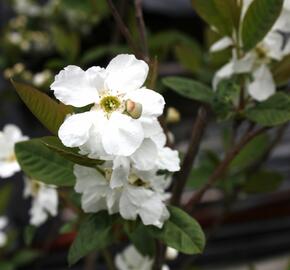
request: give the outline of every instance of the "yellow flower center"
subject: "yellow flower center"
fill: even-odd
[[[114,111],[120,107],[121,106],[121,102],[117,97],[113,96],[106,96],[102,98],[100,102],[100,106],[106,113],[110,113]]]

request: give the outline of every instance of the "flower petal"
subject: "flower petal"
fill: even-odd
[[[149,89],[143,88],[130,92],[125,98],[130,99],[135,102],[142,104],[142,117],[156,117],[160,116],[163,112],[164,106],[165,106],[165,102],[164,98],[160,94],[155,91]]]
[[[13,176],[15,173],[20,171],[21,169],[17,161],[9,162],[5,162],[1,161],[0,164],[0,177],[3,178],[7,178]]]
[[[275,84],[271,73],[267,65],[262,65],[256,70],[255,71],[253,75],[254,76],[254,80],[248,86],[248,91],[252,98],[258,101],[262,101],[265,100],[275,93]]]
[[[127,182],[130,170],[130,162],[129,158],[123,157],[116,157],[113,162],[113,170],[110,183],[110,187],[113,188],[121,187],[122,186]]]
[[[53,90],[55,97],[65,104],[70,105],[77,107],[82,107],[92,103],[98,102],[99,98],[98,90],[103,88],[103,73],[102,69],[98,67],[94,67],[84,71],[79,67],[71,65],[65,68],[56,75],[55,80],[51,85],[51,90]]]
[[[149,70],[148,66],[144,61],[136,59],[135,55],[121,54],[112,59],[106,69],[107,75],[105,82],[107,88],[113,91],[118,91],[123,93],[140,88],[144,83],[146,79]]]
[[[218,41],[213,44],[212,45],[210,48],[210,52],[216,52],[226,49],[232,45],[233,45],[233,40],[229,37],[225,37],[218,40]]]
[[[92,112],[83,112],[85,113],[74,114],[67,117],[64,122],[59,129],[58,134],[59,137],[62,142],[65,146],[72,147],[77,147],[82,145],[88,141],[90,133],[90,130],[93,124],[95,114]]]
[[[164,147],[160,149],[159,150],[158,156],[157,163],[156,167],[162,170],[167,170],[171,172],[179,171],[180,169],[180,160],[178,155],[178,151],[174,150],[171,149],[167,147]]]
[[[135,151],[131,157],[132,160],[134,164],[134,167],[139,170],[151,170],[154,166],[156,162],[158,153],[156,144],[150,139],[144,139],[144,140],[140,147]]]
[[[106,126],[102,135],[102,140],[103,146],[105,150],[108,154],[113,155],[128,156],[135,152],[137,148],[141,145],[144,137],[144,133],[141,125],[139,121],[132,118],[126,115],[116,112],[114,112],[111,116]]]

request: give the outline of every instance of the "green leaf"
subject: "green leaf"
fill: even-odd
[[[55,101],[45,94],[30,86],[25,84],[12,81],[12,83],[21,99],[40,122],[49,130],[54,134],[57,134],[58,130],[60,126],[64,121],[65,117],[72,112],[72,108],[63,104],[55,102]]]
[[[3,270],[15,270],[15,268],[13,264],[9,261],[0,261],[0,269]]]
[[[96,214],[88,215],[85,220],[81,224],[77,236],[69,250],[68,257],[68,261],[70,266],[74,264],[78,261],[83,257],[94,250],[99,250],[106,247],[111,243],[112,239],[112,231],[111,231],[113,220],[113,216],[109,216],[105,210]]]
[[[254,0],[250,5],[245,15],[242,26],[242,38],[244,49],[248,51],[255,47],[267,34],[271,29],[281,12],[283,4],[283,0]]]
[[[263,193],[272,192],[278,189],[280,186],[283,180],[283,176],[280,174],[276,172],[266,171],[259,171],[248,178],[245,184],[242,189],[244,192],[249,193]]]
[[[285,85],[289,82],[290,78],[290,54],[289,54],[282,59],[282,60],[277,63],[273,65],[272,69],[272,73],[276,84],[281,85]]]
[[[157,228],[152,226],[148,226],[149,231],[153,237],[159,239],[169,246],[174,248],[183,253],[188,254],[198,254],[202,252],[205,246],[205,236],[198,222],[182,210],[176,207],[169,206],[170,215],[170,219],[165,222],[162,229]]]
[[[130,240],[141,254],[145,256],[148,256],[153,257],[155,253],[155,243],[153,238],[150,234],[145,226],[141,223],[135,228],[131,231],[129,227],[130,226],[130,222],[126,228],[125,226],[126,232]]]
[[[282,92],[278,92],[265,101],[258,104],[254,107],[250,108],[245,112],[245,116],[252,121],[264,126],[273,126],[282,124],[288,122],[290,119],[290,96]]]
[[[167,77],[162,80],[163,84],[170,88],[172,90],[184,97],[194,100],[206,103],[211,103],[214,94],[212,90],[207,86],[199,82],[189,79],[178,77]]]
[[[246,168],[262,157],[265,152],[267,151],[269,144],[269,138],[267,134],[263,134],[258,136],[249,142],[240,152],[233,160],[230,165],[230,169],[234,171],[240,170],[238,171],[240,171]]]
[[[15,147],[15,151],[17,159],[21,167],[26,174],[30,177],[39,181],[49,184],[59,186],[70,186],[74,185],[75,181],[75,177],[73,173],[73,163],[65,159],[61,156],[47,148],[40,139],[33,139],[31,140],[17,143]]]
[[[35,250],[29,249],[24,249],[19,251],[18,251],[12,259],[13,265],[18,268],[19,267],[26,265],[32,262],[38,258],[41,254],[40,252]]]
[[[76,224],[76,220],[74,220],[76,219],[72,220],[64,224],[60,227],[59,232],[61,234],[66,234],[71,232],[74,231]]]
[[[40,139],[43,143],[46,146],[53,151],[64,157],[64,158],[73,162],[80,165],[91,167],[95,167],[103,163],[103,161],[95,159],[91,159],[85,156],[78,154],[78,149],[76,148],[69,148],[64,146],[59,139],[59,138],[51,136],[47,136]]]
[[[240,87],[236,82],[231,79],[227,79],[229,80],[222,80],[218,85],[218,87],[214,94],[213,105],[213,109],[219,120],[224,120],[228,119],[235,114],[235,105],[239,99]]]
[[[208,24],[217,28],[220,34],[230,36],[232,35],[234,27],[237,28],[239,21],[240,13],[240,9],[238,5],[236,0],[192,0],[193,6],[197,12]]]

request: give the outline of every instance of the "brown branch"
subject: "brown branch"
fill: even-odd
[[[140,37],[141,45],[143,53],[143,59],[147,62],[149,62],[149,55],[148,46],[147,42],[146,29],[144,21],[143,13],[142,8],[142,0],[135,0],[134,2],[135,4],[136,16],[139,33]]]
[[[181,197],[188,178],[194,161],[197,155],[202,137],[207,124],[208,113],[207,109],[203,106],[201,106],[198,111],[198,114],[195,121],[193,126],[192,133],[188,149],[182,164],[181,169],[177,175],[176,174],[176,179],[173,188],[172,196],[171,200],[171,204],[178,206],[180,203]]]
[[[205,192],[215,184],[225,172],[231,162],[243,148],[243,147],[253,139],[259,135],[267,130],[269,128],[264,127],[251,132],[249,132],[244,135],[241,139],[226,155],[224,159],[217,167],[211,176],[209,177],[208,182],[193,195],[186,205],[186,210],[191,211],[196,204],[201,200]]]
[[[140,52],[133,39],[128,29],[122,19],[120,15],[112,1],[113,0],[107,0],[108,5],[119,29],[122,34],[125,38],[128,44],[136,55],[139,57],[142,57],[142,55],[140,55]]]

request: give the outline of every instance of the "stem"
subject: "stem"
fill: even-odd
[[[186,205],[186,207],[190,212],[194,207],[202,198],[205,192],[215,184],[225,172],[228,167],[233,159],[237,156],[244,146],[257,136],[266,131],[269,128],[264,127],[251,132],[247,132],[236,145],[232,149],[232,150],[227,153],[224,159],[217,167],[213,173],[209,178],[206,184],[201,188],[194,194],[193,195]]]
[[[171,200],[171,204],[178,206],[180,203],[181,197],[192,167],[194,161],[198,153],[199,148],[207,123],[208,113],[205,107],[201,106],[198,111],[198,114],[195,121],[193,126],[192,133],[188,149],[182,164],[180,172],[177,175],[175,183],[173,187],[173,192]]]
[[[114,264],[114,262],[113,258],[111,254],[107,249],[103,249],[102,251],[102,255],[106,262],[107,268],[109,270],[117,270]]]
[[[112,14],[120,31],[125,38],[128,44],[136,55],[139,57],[141,56],[139,50],[134,41],[128,29],[124,23],[121,17],[112,1],[113,0],[107,0],[107,2],[110,8]]]
[[[97,256],[97,252],[92,252],[92,253],[87,256],[86,255],[85,261],[84,270],[92,270],[96,269],[96,262]]]
[[[154,263],[152,269],[155,270],[161,270],[162,268],[163,263],[165,254],[165,247],[160,240],[156,240],[155,245],[156,243],[156,253]]]
[[[139,32],[142,50],[143,52],[143,59],[147,62],[149,62],[149,57],[148,46],[147,42],[146,29],[144,21],[143,13],[142,8],[142,0],[135,0],[134,2],[135,4],[136,16]]]

